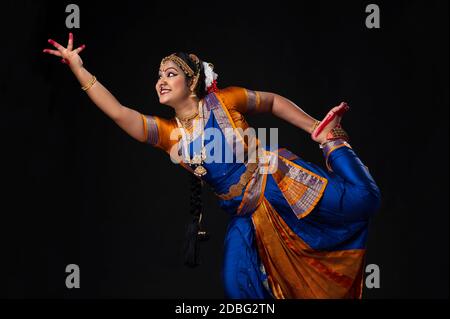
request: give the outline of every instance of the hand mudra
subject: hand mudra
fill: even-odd
[[[86,46],[82,45],[74,50],[73,47],[73,34],[69,33],[68,43],[66,48],[61,45],[57,42],[51,39],[48,40],[49,43],[54,46],[58,50],[44,49],[43,52],[62,58],[61,63],[68,64],[71,68],[82,67],[83,63],[79,55],[80,52],[84,50]]]

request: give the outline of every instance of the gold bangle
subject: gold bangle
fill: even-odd
[[[96,82],[97,80],[95,76],[92,76],[92,77],[89,83],[85,86],[81,87],[82,90],[85,91],[89,90]]]

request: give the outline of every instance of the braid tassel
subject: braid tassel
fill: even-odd
[[[200,264],[199,257],[199,248],[198,241],[208,239],[208,234],[202,230],[201,224],[202,218],[202,200],[201,196],[202,192],[202,181],[195,176],[191,174],[191,192],[190,203],[191,201],[190,213],[192,216],[192,221],[187,225],[185,238],[184,257],[184,264],[190,267],[195,267]]]

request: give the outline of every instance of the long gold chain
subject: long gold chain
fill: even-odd
[[[178,128],[182,130],[182,144],[184,152],[182,152],[190,158],[186,159],[185,157],[185,161],[190,164],[194,164],[197,166],[194,173],[198,176],[202,176],[206,174],[206,169],[202,165],[206,157],[206,150],[204,144],[204,133],[205,125],[204,121],[203,116],[201,116],[201,112],[203,104],[200,99],[198,106],[198,115],[200,115],[200,119],[202,123],[198,128],[200,130],[201,146],[200,154],[194,154],[193,158],[189,157],[188,143],[195,138],[195,132],[192,132],[192,137],[188,137],[186,129],[183,125],[178,117],[175,118],[177,122]]]

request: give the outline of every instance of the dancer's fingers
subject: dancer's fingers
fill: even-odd
[[[330,112],[337,113],[340,115],[344,112],[349,109],[348,105],[344,102],[340,102],[342,103],[337,106],[333,107],[330,111]]]
[[[55,49],[56,47],[58,51],[62,52],[65,48],[61,45],[55,41],[51,39],[49,39],[48,42],[49,43],[55,47]]]
[[[348,110],[350,108],[348,104],[345,102],[341,102],[341,103],[343,109]]]
[[[342,108],[342,104],[337,106],[336,106],[331,109],[330,112],[334,112],[334,113],[341,109]]]
[[[72,51],[73,47],[73,34],[71,33],[69,33],[69,38],[67,48],[70,51]]]
[[[43,52],[46,53],[60,57],[62,57],[62,56],[61,52],[60,52],[56,50],[44,49]]]
[[[87,45],[82,44],[84,45],[82,45],[78,48],[75,50],[73,51],[78,54],[84,50],[86,46]]]
[[[341,116],[350,109],[350,108],[346,102],[341,102],[341,104],[340,105],[333,108],[332,111],[336,113],[336,115]]]

